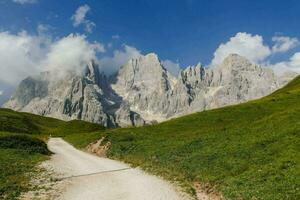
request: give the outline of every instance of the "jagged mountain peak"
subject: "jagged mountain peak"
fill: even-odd
[[[158,57],[155,53],[151,53],[144,55],[140,55],[139,57],[130,59],[128,63],[127,63],[121,67],[121,71],[124,68],[130,68],[130,70],[141,71],[145,70],[149,70],[149,72],[154,72],[154,70],[158,71],[165,70]]]
[[[196,72],[200,71],[205,67],[200,63],[195,64],[197,65],[192,65],[191,67],[191,65],[182,70],[181,72],[184,73]]]
[[[100,72],[99,71],[99,67],[97,63],[93,60],[92,60],[86,65],[84,75],[90,80],[96,83],[99,83],[100,80],[99,79]]]
[[[87,64],[83,75],[69,73],[66,78],[57,83],[52,83],[45,72],[42,76],[23,81],[20,85],[17,93],[4,106],[12,109],[60,118],[65,120],[80,119],[109,126],[141,125],[155,121],[161,121],[185,114],[242,102],[269,94],[282,85],[272,71],[251,63],[245,58],[236,54],[229,55],[220,66],[206,68],[200,64],[183,69],[178,77],[173,76],[165,69],[155,52],[131,59],[119,69],[117,73],[108,77],[99,71],[99,65],[93,61]]]
[[[158,55],[152,52],[153,53],[149,53],[143,56],[140,57],[143,57],[148,60],[156,62],[158,61],[159,63],[159,59]]]
[[[151,53],[144,56],[143,55],[137,58],[130,60],[127,64],[123,65],[117,73],[114,78],[115,83],[113,87],[119,92],[123,93],[127,90],[145,90],[143,91],[156,90],[162,87],[168,87],[168,77],[170,75],[163,66],[160,61],[157,55],[153,53]]]
[[[226,57],[225,58],[223,61],[223,63],[232,62],[230,63],[239,62],[250,62],[247,58],[236,53],[231,53],[233,54],[230,54]]]
[[[227,56],[220,65],[223,68],[234,69],[243,70],[255,67],[256,65],[252,63],[246,58],[237,54],[231,54]]]

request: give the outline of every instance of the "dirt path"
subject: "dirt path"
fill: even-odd
[[[52,157],[50,161],[47,161],[47,165],[57,173],[62,174],[62,177],[77,176],[79,177],[67,178],[68,183],[65,187],[63,192],[60,196],[60,199],[75,200],[80,200],[84,199],[91,200],[116,200],[120,199],[125,200],[187,200],[191,199],[188,195],[184,194],[171,184],[155,176],[149,175],[138,169],[134,169],[123,163],[109,159],[97,157],[78,150],[60,138],[53,138],[49,140],[48,146],[51,151],[55,153]],[[120,171],[116,171],[103,173],[98,173],[98,172],[114,170],[118,170],[121,169]]]

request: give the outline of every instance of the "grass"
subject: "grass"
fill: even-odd
[[[9,109],[5,109],[1,108],[0,111],[0,131],[2,131],[16,133],[39,134],[45,133],[50,130],[62,125],[64,123],[61,121],[56,119],[50,118],[46,118],[31,114],[27,113],[22,113],[13,111]]]
[[[50,135],[57,137],[63,137],[70,134],[76,134],[97,131],[103,131],[104,127],[100,125],[79,120],[73,120],[68,122],[52,118],[39,116],[34,114],[17,112],[13,111],[9,109],[5,109],[1,108],[0,111],[0,132],[6,132],[28,134],[45,136]]]
[[[1,195],[8,199],[13,199],[27,188],[28,179],[26,175],[38,163],[47,158],[47,153],[39,150],[46,146],[41,141],[46,140],[49,134],[56,136],[60,136],[78,148],[82,148],[91,142],[106,135],[106,141],[112,141],[112,146],[108,153],[109,157],[122,160],[135,166],[139,166],[151,172],[182,183],[186,186],[191,186],[194,182],[199,182],[221,193],[228,199],[264,199],[269,200],[284,199],[293,200],[300,199],[300,77],[296,79],[282,89],[264,98],[238,105],[197,113],[155,125],[136,128],[110,129],[106,130],[102,126],[80,121],[65,122],[51,118],[47,118],[25,113],[20,113],[5,109],[0,109],[0,137],[6,138],[0,141],[0,189]],[[27,150],[33,146],[28,144],[35,144],[39,147]]]
[[[48,158],[48,156],[50,153],[46,146],[44,142],[38,139],[31,136],[23,135],[16,135],[5,133],[0,135],[0,156],[1,160],[0,165],[0,199],[8,200],[13,199],[17,199],[18,196],[29,188],[29,180],[30,182],[29,174],[35,171],[35,166],[40,162]]]
[[[47,148],[47,146],[44,141],[40,140],[41,139],[36,138],[26,135],[6,135],[8,136],[4,136],[0,137],[0,148],[9,149],[16,149],[26,151],[29,153],[38,153],[48,155],[50,154],[50,152]]]
[[[139,166],[170,179],[175,179],[191,185],[195,182],[199,182],[209,185],[229,199],[268,199],[273,200],[278,199],[300,199],[300,77],[296,79],[282,89],[265,98],[238,105],[198,113],[175,119],[156,125],[134,128],[115,129],[106,131],[106,139],[112,142],[112,147],[109,152],[109,156]]]
[[[94,141],[99,132],[103,132],[104,128],[99,125],[77,120],[67,122],[51,118],[38,116],[33,114],[16,112],[8,109],[0,109],[0,199],[8,200],[17,199],[20,194],[30,189],[30,175],[38,173],[36,167],[40,162],[49,158],[50,153],[45,142],[48,138],[50,134],[55,137],[59,136],[68,139],[79,146]]]
[[[89,144],[99,139],[103,135],[104,131],[97,131],[95,132],[89,132],[77,134],[70,134],[65,136],[64,139],[65,140],[74,146],[79,149],[83,149],[84,148]]]

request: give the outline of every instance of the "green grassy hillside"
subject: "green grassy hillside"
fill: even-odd
[[[112,129],[105,130],[102,126],[80,121],[74,121],[66,122],[51,118],[42,117],[26,113],[20,113],[5,109],[0,109],[0,198],[5,199],[15,199],[20,193],[28,188],[28,173],[32,172],[37,163],[48,158],[49,153],[44,142],[50,134],[63,137],[77,147],[81,148],[102,136],[106,136],[106,141],[112,141],[112,147],[108,153],[110,157],[122,160],[173,180],[179,181],[190,186],[197,182],[202,183],[208,191],[212,189],[221,193],[229,199],[300,199],[300,77],[296,79],[282,89],[265,98],[238,105],[198,113],[165,122],[160,124],[136,128]]]
[[[7,133],[0,133],[0,195],[0,199],[17,199],[21,192],[25,191],[30,188],[29,183],[30,179],[29,174],[36,171],[35,166],[40,162],[48,158],[50,154],[45,143],[41,140],[37,138],[30,136],[17,134]]]
[[[0,199],[16,199],[23,192],[30,188],[29,181],[30,174],[37,172],[35,166],[42,161],[48,159],[50,154],[45,142],[49,135],[63,137],[67,140],[73,141],[72,138],[77,138],[74,142],[75,144],[88,143],[99,137],[99,132],[103,132],[104,128],[99,125],[77,120],[67,122],[51,118],[43,117],[26,113],[21,113],[6,109],[0,109]]]
[[[100,130],[104,130],[103,126],[97,124],[76,120],[68,121],[68,122],[52,118],[39,116],[34,114],[17,112],[13,111],[9,109],[5,109],[1,108],[0,111],[0,132],[24,133],[36,135],[48,135],[50,134],[54,136],[61,136],[63,137],[70,134],[90,132]]]
[[[282,89],[265,98],[238,105],[198,113],[172,120],[156,125],[137,128],[130,128],[110,130],[106,132],[107,140],[112,141],[112,147],[109,153],[109,157],[120,159],[164,176],[168,178],[174,177],[178,180],[185,181],[191,185],[196,182],[200,182],[213,188],[229,199],[300,199],[300,77],[296,79]]]

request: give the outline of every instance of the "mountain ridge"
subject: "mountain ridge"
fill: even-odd
[[[99,70],[99,66],[93,61],[88,63],[82,76],[71,72],[66,74],[62,79],[53,80],[50,72],[45,72],[38,76],[25,78],[20,84],[16,92],[4,106],[12,109],[66,120],[79,119],[104,125],[110,127],[140,126],[162,121],[194,112],[235,104],[267,95],[281,87],[288,79],[282,82],[271,70],[252,63],[245,58],[235,54],[229,55],[220,66],[204,67],[200,64],[183,69],[177,77],[167,71],[156,54],[152,53],[131,59],[113,75],[107,76]]]

